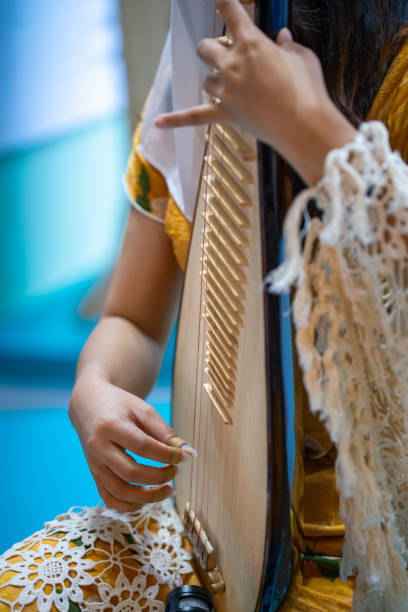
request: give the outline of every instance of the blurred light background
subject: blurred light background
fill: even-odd
[[[77,357],[99,314],[104,293],[119,248],[128,206],[121,187],[121,177],[126,167],[132,133],[154,74],[169,22],[169,0],[0,0],[0,417],[0,525],[0,552],[42,526],[43,522],[75,505],[94,505],[100,500],[66,413]],[[170,345],[159,380],[149,399],[165,415],[169,416],[169,391],[172,353]]]

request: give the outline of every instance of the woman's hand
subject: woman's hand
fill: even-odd
[[[232,44],[228,44],[222,39],[205,39],[199,43],[197,50],[199,56],[215,70],[205,81],[204,88],[217,102],[156,117],[156,127],[169,127],[213,123],[224,123],[238,126],[277,149],[309,183],[316,181],[321,175],[325,156],[332,149],[343,145],[354,137],[355,129],[337,109],[331,101],[327,92],[319,60],[311,50],[293,42],[289,30],[281,30],[275,43],[256,27],[238,0],[216,0],[216,5],[233,40]]]
[[[90,469],[97,485],[99,493],[107,506],[115,508],[120,511],[131,511],[146,503],[163,500],[173,494],[172,487],[165,484],[173,479],[177,471],[176,464],[192,456],[167,444],[176,434],[153,408],[141,399],[112,385],[98,376],[84,376],[79,378],[74,388],[69,410],[71,420],[78,434]],[[126,451],[126,449],[140,456],[167,464],[162,467],[153,467],[138,464]]]
[[[164,225],[131,208],[120,256],[111,281],[103,315],[85,344],[77,365],[77,375],[69,409],[70,418],[79,436],[91,471],[105,504],[121,511],[133,510],[140,504],[161,500],[173,493],[168,483],[174,477],[177,463],[190,455],[168,444],[175,433],[155,410],[140,398],[148,394],[157,377],[168,337],[173,326],[180,296],[182,276],[174,256],[171,242],[164,230]],[[167,465],[159,468],[140,465],[128,454],[127,450],[140,456],[156,460]]]

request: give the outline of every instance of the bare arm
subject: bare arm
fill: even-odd
[[[113,384],[142,397],[148,393],[158,373],[163,352],[173,325],[180,297],[182,274],[173,254],[171,242],[165,233],[164,226],[131,208],[121,252],[110,287],[102,318],[83,349],[78,365],[78,377],[91,371],[99,371]]]
[[[164,226],[131,209],[121,253],[110,287],[103,316],[83,348],[78,364],[77,375],[69,410],[71,420],[78,433],[90,468],[104,502],[120,510],[131,510],[135,505],[165,498],[173,492],[168,485],[153,488],[137,486],[131,483],[146,485],[162,485],[173,478],[176,470],[175,466],[186,454],[166,444],[176,434],[155,410],[140,398],[145,396],[153,385],[158,373],[164,349],[173,324],[179,300],[182,276],[172,251],[171,243],[164,230]],[[126,450],[168,464],[160,468],[145,467],[136,463]]]

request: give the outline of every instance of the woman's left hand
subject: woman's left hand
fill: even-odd
[[[201,124],[220,123],[238,126],[277,149],[296,169],[308,183],[313,183],[321,177],[325,155],[332,149],[343,145],[354,137],[355,129],[332,103],[326,88],[319,60],[311,50],[293,42],[290,32],[286,29],[280,31],[275,43],[256,27],[238,0],[216,0],[216,5],[233,41],[229,46],[221,39],[203,39],[197,47],[198,56],[216,70],[205,80],[204,88],[217,102],[158,116],[155,121],[157,127],[167,128]]]

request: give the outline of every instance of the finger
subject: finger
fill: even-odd
[[[225,35],[217,37],[217,42],[225,46],[226,47],[231,47],[233,44],[233,40],[231,35],[227,34],[225,34]]]
[[[281,49],[287,52],[295,54],[300,57],[305,61],[308,67],[314,72],[316,77],[322,78],[322,70],[320,62],[317,56],[311,49],[293,41],[292,35],[288,29],[285,28],[279,32],[278,37],[280,36],[279,41],[277,39],[277,43]]]
[[[197,451],[184,440],[177,436],[176,436],[169,440],[169,445],[181,449],[183,452],[185,462],[186,461],[191,461],[193,457],[195,458],[199,457]]]
[[[92,472],[93,477],[95,481],[98,491],[103,501],[107,507],[115,509],[121,512],[130,512],[135,511],[141,508],[143,504],[131,504],[118,499],[113,496],[104,486],[100,478],[96,474]]]
[[[228,53],[226,45],[220,44],[218,40],[214,39],[209,39],[207,38],[200,41],[197,47],[197,53],[200,58],[210,66],[217,68],[219,70],[221,69],[221,65],[227,53]]]
[[[131,422],[118,424],[117,428],[111,433],[111,440],[121,447],[139,456],[166,464],[177,464],[186,459],[182,450],[168,445],[153,438],[142,431]]]
[[[284,43],[289,42],[293,42],[293,38],[292,34],[288,28],[282,28],[278,33],[278,34],[276,38],[276,43],[280,46],[284,45]]]
[[[213,73],[208,76],[205,80],[203,86],[206,92],[210,94],[210,96],[219,97],[222,95],[225,85],[225,79],[221,73],[217,72],[218,73]]]
[[[159,413],[155,410],[147,403],[140,399],[137,410],[132,410],[131,414],[133,421],[144,433],[161,442],[172,447],[182,450],[183,454],[182,460],[188,460],[192,455],[196,457],[196,451],[190,447],[186,441],[176,436],[174,429],[168,424],[166,420],[161,417]],[[178,461],[172,461],[171,463],[178,463]]]
[[[104,462],[118,477],[128,483],[134,483],[142,485],[162,485],[174,479],[178,469],[176,465],[166,465],[162,467],[156,467],[141,465],[139,464],[121,448],[111,445],[110,453],[106,457]]]
[[[150,404],[138,398],[137,406],[132,406],[129,416],[130,418],[142,431],[161,442],[166,444],[176,435],[173,429]]]
[[[157,128],[174,128],[186,126],[202,125],[211,124],[220,121],[224,121],[226,117],[226,111],[221,104],[205,104],[182,111],[177,111],[170,113],[157,116],[154,122]]]
[[[310,51],[309,49],[300,44],[295,42],[285,34],[282,34],[280,38],[276,42],[279,47],[287,52],[294,53],[301,56]],[[281,34],[282,30],[278,33],[278,37]],[[287,32],[290,33],[288,29]]]
[[[157,487],[145,487],[137,485],[132,485],[122,480],[106,466],[95,466],[94,471],[101,481],[106,490],[115,498],[123,502],[134,504],[142,504],[162,501],[167,498],[171,497],[174,493],[172,488],[168,485]]]
[[[221,16],[229,32],[237,42],[238,39],[246,38],[245,36],[253,27],[253,23],[248,14],[238,0],[216,0],[215,5]]]

